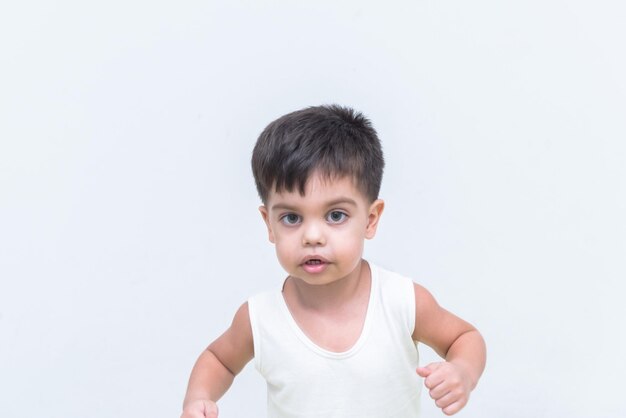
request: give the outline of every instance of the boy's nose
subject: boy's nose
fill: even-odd
[[[302,242],[303,246],[314,246],[325,245],[326,241],[323,232],[322,228],[314,223],[312,223],[304,226],[306,227],[303,230]]]

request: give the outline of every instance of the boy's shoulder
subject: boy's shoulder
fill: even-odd
[[[406,275],[370,263],[370,267],[372,272],[372,290],[376,289],[380,296],[380,303],[385,311],[393,313],[394,317],[399,318],[406,322],[407,328],[412,332],[414,328],[415,320],[415,293],[414,289],[415,285],[414,281]]]
[[[414,283],[413,279],[404,274],[386,268],[370,262],[370,269],[372,273],[372,282],[377,281],[382,285],[390,287],[394,287],[399,288],[406,290],[407,287],[413,287]]]

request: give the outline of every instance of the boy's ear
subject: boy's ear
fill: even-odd
[[[274,235],[271,226],[269,219],[269,213],[267,209],[264,205],[259,206],[259,210],[265,223],[268,230],[269,241],[272,243],[275,243]]]
[[[370,206],[368,214],[368,222],[365,235],[366,239],[370,239],[374,238],[380,218],[384,210],[385,202],[381,199],[376,199]]]

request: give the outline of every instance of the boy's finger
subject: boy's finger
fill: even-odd
[[[430,375],[436,370],[444,363],[441,362],[434,362],[436,363],[431,363],[423,367],[418,367],[416,370],[419,376],[423,377],[427,377]]]
[[[424,381],[424,385],[430,390],[434,389],[435,388],[445,382],[445,375],[438,373],[435,371],[431,371],[428,377],[426,377]]]
[[[437,384],[439,385],[434,386],[429,389],[429,394],[432,399],[437,400],[438,400],[449,394],[450,394],[450,389],[445,385],[441,383]]]
[[[426,366],[424,366],[432,371],[436,370],[442,366],[446,362],[433,362],[435,363],[431,363]]]
[[[467,400],[459,400],[441,409],[446,415],[450,415],[454,414],[458,412],[464,407],[467,402]]]
[[[431,371],[431,370],[425,367],[418,367],[416,370],[416,371],[419,376],[424,378],[430,375]]]

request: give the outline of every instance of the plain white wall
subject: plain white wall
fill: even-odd
[[[388,202],[378,237],[365,250],[369,259],[414,278],[431,290],[443,305],[478,326],[488,342],[489,358],[484,378],[460,417],[625,417],[622,395],[626,348],[624,294],[626,242],[626,64],[623,2],[543,1],[381,1],[81,2],[4,2],[0,9],[0,414],[4,418],[43,416],[53,418],[178,417],[189,373],[198,353],[227,327],[236,308],[252,294],[279,286],[283,276],[261,222],[248,160],[255,138],[267,123],[284,113],[310,105],[336,103],[354,106],[371,118],[383,141],[387,165],[381,196]],[[221,402],[224,417],[265,417],[265,384],[250,364]],[[424,394],[424,417],[442,416]],[[431,350],[421,350],[424,363],[435,359]]]

